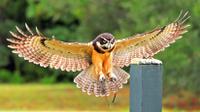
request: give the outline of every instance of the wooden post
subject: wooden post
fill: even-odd
[[[162,110],[162,65],[140,64],[139,65],[133,64],[132,66],[131,64],[130,73],[131,76],[130,81],[130,112],[161,112]]]

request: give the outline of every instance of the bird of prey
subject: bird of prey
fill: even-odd
[[[57,40],[54,38],[48,38],[42,35],[36,27],[36,34],[33,33],[27,24],[25,24],[28,34],[24,33],[20,28],[16,27],[18,34],[10,31],[13,38],[6,39],[11,43],[7,46],[12,49],[12,52],[18,54],[19,57],[22,57],[32,63],[37,64],[43,67],[48,67],[62,70],[63,71],[82,71],[75,77],[74,81],[79,89],[80,88],[89,95],[94,94],[96,97],[101,96],[109,96],[110,94],[114,94],[126,83],[129,78],[129,74],[122,69],[123,67],[128,66],[133,63],[161,63],[161,62],[152,58],[155,54],[163,50],[182,36],[183,33],[187,32],[187,27],[190,26],[183,23],[191,16],[188,16],[188,12],[184,13],[181,13],[177,19],[171,23],[167,25],[142,34],[139,34],[123,39],[116,40],[112,34],[108,33],[103,33],[98,35],[95,39],[90,42],[86,43],[72,42],[65,42]]]

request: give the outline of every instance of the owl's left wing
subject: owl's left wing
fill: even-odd
[[[12,52],[18,54],[18,56],[23,57],[24,59],[39,65],[43,67],[48,67],[57,69],[61,69],[63,71],[79,71],[86,68],[90,66],[91,62],[91,57],[92,47],[91,43],[85,43],[69,42],[65,42],[57,40],[53,38],[53,39],[48,38],[42,35],[41,34],[36,27],[37,34],[33,34],[29,27],[25,24],[26,27],[30,34],[30,35],[24,33],[22,30],[17,27],[15,28],[18,30],[19,34],[14,33],[10,32],[14,38],[10,38],[6,39],[11,43],[7,46],[12,49],[13,49]]]
[[[182,15],[182,12],[179,16],[175,21],[170,24],[165,26],[143,34],[139,34],[137,35],[126,39],[118,40],[115,45],[115,48],[113,52],[113,62],[114,66],[125,67],[123,66],[128,66],[132,62],[134,58],[147,58],[151,57],[155,54],[167,47],[176,40],[180,38],[182,34],[187,32],[186,28],[190,25],[185,25],[184,22],[191,16],[188,16],[188,12],[186,12],[186,13]]]

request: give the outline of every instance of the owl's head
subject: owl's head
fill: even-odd
[[[97,50],[99,52],[103,52],[101,53],[109,51],[113,49],[115,44],[115,39],[113,35],[109,33],[103,33],[99,35],[93,40],[93,45],[96,51]]]

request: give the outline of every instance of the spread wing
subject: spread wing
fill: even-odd
[[[30,35],[25,34],[22,30],[17,27],[16,28],[19,33],[20,34],[16,34],[10,31],[11,35],[15,38],[11,38],[7,39],[10,43],[11,44],[7,46],[12,49],[14,49],[12,51],[13,53],[17,53],[19,56],[24,58],[24,59],[39,65],[43,67],[48,67],[57,69],[61,69],[63,71],[79,71],[88,67],[91,63],[91,57],[92,47],[90,43],[68,43],[53,39],[49,39],[44,36],[42,36],[36,26],[37,35],[34,35],[26,23],[25,25],[26,27],[30,34]]]
[[[113,53],[113,64],[116,66],[125,67],[123,66],[128,66],[133,60],[131,59],[138,58],[149,58],[153,56],[160,51],[164,50],[164,48],[168,47],[170,44],[174,42],[181,37],[183,33],[187,32],[187,30],[186,28],[190,25],[185,25],[184,22],[191,16],[188,16],[188,12],[187,12],[184,14],[181,13],[177,19],[173,22],[172,23],[161,28],[156,29],[150,32],[145,33],[143,34],[139,34],[135,36],[130,37],[126,39],[119,40],[116,42],[115,49]]]

